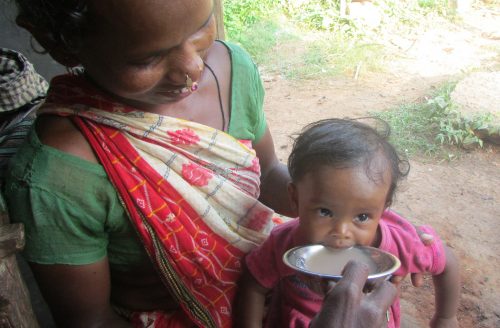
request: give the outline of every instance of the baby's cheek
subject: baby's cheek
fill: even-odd
[[[330,234],[324,229],[316,229],[311,232],[311,242],[309,243],[318,244],[324,244],[328,245],[331,238],[330,239]]]
[[[356,245],[378,247],[380,242],[379,239],[377,229],[370,228],[370,229],[363,230],[358,232],[356,240]]]

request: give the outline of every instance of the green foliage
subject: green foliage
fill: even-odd
[[[484,142],[473,132],[479,129],[488,129],[493,118],[489,115],[478,116],[471,118],[466,118],[458,111],[456,105],[450,100],[450,95],[455,87],[455,83],[448,83],[438,90],[433,97],[422,103],[403,105],[395,109],[379,113],[374,113],[374,115],[387,121],[392,126],[392,140],[399,150],[403,150],[409,154],[423,153],[429,155],[438,155],[446,150],[441,146],[452,146],[469,147],[477,145],[482,148]]]
[[[397,108],[388,111],[377,113],[373,113],[373,115],[387,121],[391,127],[391,140],[397,149],[411,155],[419,153],[424,153],[429,155],[437,153],[439,149],[438,145],[433,140],[436,133],[436,127],[429,123],[432,120],[431,115],[425,106],[417,104],[404,104]]]
[[[419,7],[425,10],[429,11],[433,11],[443,15],[445,15],[450,12],[451,12],[451,7],[448,2],[448,0],[418,0],[418,3]]]
[[[276,0],[224,0],[224,27],[230,39],[237,39],[249,29],[258,23],[269,20],[274,10],[278,1]]]
[[[332,31],[337,29],[340,25],[349,24],[348,20],[342,20],[340,16],[340,9],[339,7],[340,1],[326,0],[303,0],[301,1],[287,0],[282,1],[283,11],[290,20],[312,30],[328,30]]]
[[[224,5],[224,20],[227,39],[240,44],[249,52],[257,63],[269,71],[276,71],[286,77],[295,79],[306,78],[320,79],[340,74],[351,74],[358,68],[362,71],[379,69],[384,59],[383,47],[376,44],[381,40],[380,35],[384,35],[404,24],[406,28],[419,26],[422,13],[438,12],[447,5],[447,0],[375,0],[371,1],[383,15],[380,24],[375,26],[366,25],[362,20],[352,19],[340,13],[340,0],[225,0]]]
[[[277,15],[275,8],[278,2],[277,0],[261,0],[257,1],[251,0],[226,0],[224,3],[224,25],[228,40],[241,44],[250,54],[257,63],[264,63],[269,54],[276,45],[278,41],[280,26],[275,18]]]
[[[244,33],[239,35],[238,37],[233,37],[232,41],[234,41],[242,45],[249,53],[253,59],[258,63],[265,63],[267,60],[268,52],[276,46],[277,42],[277,35],[278,27],[272,21],[266,21],[259,24],[255,24]]]
[[[377,70],[382,56],[380,56],[383,50],[381,46],[377,44],[365,44],[351,40],[341,35],[326,34],[324,37],[306,42],[302,53],[289,57],[283,58],[279,63],[280,65],[279,70],[284,76],[290,79],[316,79],[327,76],[332,76],[344,73],[354,74],[358,64],[362,70]]]
[[[476,115],[472,117],[466,117],[461,114],[452,103],[449,107],[444,109],[447,114],[443,120],[439,122],[440,131],[437,136],[437,138],[442,144],[447,143],[456,145],[467,146],[465,147],[476,145],[483,146],[483,140],[477,135],[476,131],[485,131],[487,135],[499,133],[499,128],[492,124],[494,120],[493,114],[487,113],[480,115]]]

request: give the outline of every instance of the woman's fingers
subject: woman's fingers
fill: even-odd
[[[342,273],[343,277],[336,284],[332,285],[324,300],[323,305],[319,313],[311,323],[311,328],[322,327],[337,328],[350,327],[357,328],[380,327],[387,324],[387,319],[386,314],[389,307],[395,299],[397,292],[397,288],[391,283],[387,281],[380,282],[373,287],[373,291],[369,294],[362,293],[370,270],[368,266],[362,263],[352,261],[347,264]]]
[[[369,268],[366,264],[359,262],[353,261],[349,261],[344,268],[342,272],[343,277],[338,284],[342,282],[346,284],[353,284],[360,287],[362,289],[366,281],[369,274]]]
[[[378,305],[381,310],[385,311],[391,306],[395,299],[397,295],[398,291],[397,287],[389,281],[382,281],[366,298],[367,302],[370,302]]]
[[[422,231],[421,227],[415,227],[421,241],[424,245],[428,246],[433,244],[434,240],[434,236],[423,231]],[[412,274],[411,275],[411,279],[413,286],[417,287],[421,287],[424,283],[424,274],[422,273],[414,273]]]
[[[412,273],[411,276],[412,285],[415,287],[421,287],[424,283],[424,274],[422,273]]]
[[[387,327],[388,316],[387,318],[389,308],[394,301],[397,295],[397,289],[395,285],[388,281],[383,281],[369,294],[367,296],[362,304],[362,310],[365,314],[365,318],[366,322],[370,322],[369,327]]]
[[[330,284],[330,289],[327,293],[320,311],[312,321],[309,327],[316,328],[331,328],[358,327],[357,322],[357,316],[359,316],[360,302],[365,295],[362,292],[368,273],[368,267],[361,263],[349,262],[343,270],[343,278],[339,280],[336,284]]]
[[[398,287],[399,287],[402,282],[406,277],[407,276],[393,276],[395,275],[391,276],[390,281]]]

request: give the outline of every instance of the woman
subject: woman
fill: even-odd
[[[68,67],[82,66],[85,72],[54,78],[46,102],[39,112],[35,128],[12,162],[6,188],[11,217],[24,222],[28,241],[25,254],[57,322],[60,326],[83,327],[155,326],[160,327],[231,327],[231,306],[240,272],[240,259],[249,249],[263,241],[272,226],[273,210],[286,215],[290,213],[285,191],[289,176],[285,167],[278,162],[262,108],[263,90],[257,69],[244,51],[233,45],[215,41],[215,25],[212,0],[184,0],[76,1],[70,2],[17,0],[20,10],[18,24],[29,30],[54,59]]]

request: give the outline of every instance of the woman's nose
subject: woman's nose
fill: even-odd
[[[177,48],[172,50],[169,56],[167,76],[170,81],[175,84],[189,84],[200,80],[204,65],[203,61],[198,52],[189,43],[184,45],[181,45]]]

